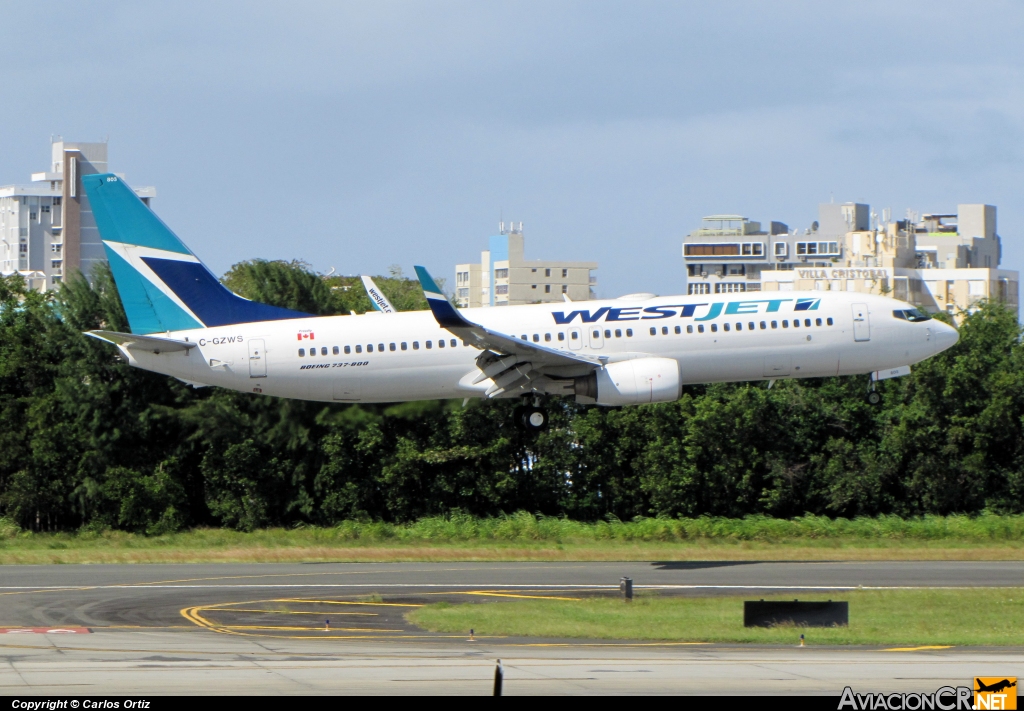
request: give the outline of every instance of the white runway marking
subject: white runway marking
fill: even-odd
[[[333,588],[393,588],[424,589],[569,589],[618,590],[620,585],[596,584],[529,584],[483,583],[466,584],[452,583],[395,583],[377,582],[373,583],[307,583],[293,584],[271,583],[254,583],[227,585],[223,584],[158,584],[138,583],[66,586],[0,586],[0,591],[35,590],[39,591],[56,590],[137,589],[237,589],[254,588],[258,589]],[[871,590],[965,589],[1015,589],[1023,586],[933,586],[927,585],[903,586],[835,585],[831,586],[815,585],[737,585],[661,584],[642,585],[634,584],[634,589],[687,590],[707,589],[764,590],[813,590],[836,591]]]

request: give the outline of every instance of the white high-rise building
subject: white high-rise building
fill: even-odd
[[[89,277],[95,265],[107,261],[88,200],[81,186],[81,175],[108,172],[107,157],[107,143],[74,143],[58,140],[51,143],[51,161],[46,171],[32,174],[30,183],[0,187],[0,273],[7,275],[17,273],[23,276],[31,288],[40,291],[51,289],[76,270]],[[155,187],[141,187],[134,190],[147,205],[156,194]]]

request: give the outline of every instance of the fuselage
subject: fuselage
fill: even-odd
[[[671,358],[678,363],[681,383],[687,384],[864,374],[917,363],[953,345],[958,338],[954,328],[934,320],[916,322],[894,316],[894,312],[914,307],[886,297],[842,292],[750,292],[746,293],[624,299],[460,310],[466,318],[488,329],[555,349],[596,357],[607,363],[646,357]],[[430,311],[288,319],[176,331],[164,335],[198,344],[191,350],[159,354],[123,349],[133,365],[194,383],[280,397],[329,402],[390,402],[451,398],[484,397],[492,381],[473,382],[481,376],[475,361],[480,352],[441,327]]]

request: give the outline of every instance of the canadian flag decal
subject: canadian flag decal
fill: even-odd
[[[301,341],[305,339],[311,340],[315,340],[315,336],[313,332],[309,331],[299,332],[297,335],[297,340]]]

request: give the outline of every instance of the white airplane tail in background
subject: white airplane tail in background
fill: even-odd
[[[362,275],[360,278],[375,310],[385,313],[394,313],[396,310],[369,276]]]

